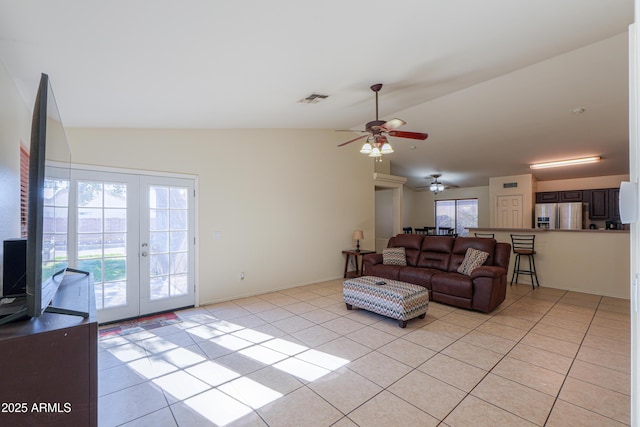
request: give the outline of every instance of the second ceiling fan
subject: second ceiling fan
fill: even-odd
[[[428,133],[411,132],[394,130],[406,124],[403,120],[396,118],[387,121],[379,120],[378,93],[381,89],[383,85],[379,83],[371,86],[371,90],[375,93],[376,113],[376,120],[366,123],[365,130],[361,131],[364,135],[354,138],[338,145],[340,147],[362,139],[367,138],[366,142],[360,151],[365,154],[369,154],[370,157],[381,157],[381,155],[394,152],[387,140],[387,136],[420,140],[427,140]]]

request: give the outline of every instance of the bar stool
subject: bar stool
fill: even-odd
[[[535,283],[539,287],[539,283],[536,270],[534,257],[535,253],[535,235],[525,235],[511,234],[512,245],[513,253],[516,255],[514,264],[514,268],[510,285],[512,285],[515,277],[515,282],[518,283],[518,276],[522,274],[531,276],[532,288],[535,289]],[[521,268],[520,264],[521,256],[527,256],[529,263],[529,269],[527,270]]]
[[[486,238],[494,238],[495,236],[495,234],[493,233],[476,233],[478,232],[474,233],[475,237]]]

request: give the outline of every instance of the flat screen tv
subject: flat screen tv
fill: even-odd
[[[58,313],[88,317],[88,313],[52,306],[51,303],[67,271],[89,274],[68,268],[68,258],[66,254],[68,231],[68,203],[57,203],[50,200],[66,193],[59,188],[66,183],[67,201],[70,178],[70,151],[53,92],[47,75],[42,73],[37,93],[33,113],[29,154],[29,168],[26,261],[26,295],[12,305],[14,312],[0,319],[1,325],[27,316],[33,318],[41,316],[45,312]],[[58,166],[57,170],[68,171],[67,176],[53,178],[49,171],[50,166]]]

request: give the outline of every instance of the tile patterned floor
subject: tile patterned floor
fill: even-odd
[[[99,426],[112,426],[372,426],[622,426],[630,424],[630,321],[628,301],[579,293],[517,285],[508,288],[507,300],[492,314],[482,314],[431,302],[426,318],[412,320],[404,330],[393,320],[361,310],[347,311],[342,299],[342,279],[178,312],[182,323],[129,335],[100,340],[99,359]]]

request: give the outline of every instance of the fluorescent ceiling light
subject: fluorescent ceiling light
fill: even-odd
[[[531,164],[530,167],[532,169],[539,169],[555,167],[567,166],[580,164],[595,163],[600,161],[601,157],[599,156],[595,156],[591,157],[581,158],[576,159],[572,159],[559,161],[555,161],[542,163]]]

